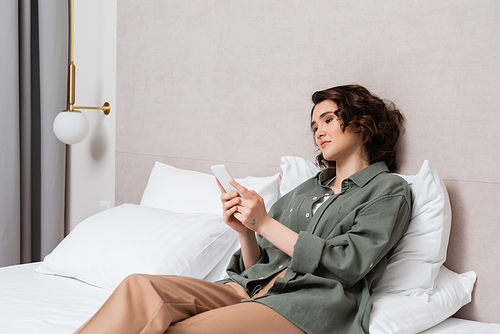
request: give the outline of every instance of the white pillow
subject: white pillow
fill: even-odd
[[[434,293],[429,296],[428,300],[421,298],[397,294],[375,293],[372,295],[373,307],[370,318],[369,333],[374,334],[409,334],[418,333],[438,324],[454,314],[463,306],[471,301],[471,295],[476,277],[476,272],[468,272],[460,275],[449,270],[442,265],[436,280],[436,287]]]
[[[185,213],[199,213],[222,214],[222,205],[220,199],[221,192],[213,175],[199,172],[180,169],[158,162],[156,162],[152,170],[140,204],[144,206]],[[247,189],[254,190],[264,199],[266,207],[269,210],[279,197],[279,189],[280,181],[279,172],[276,175],[268,177],[250,177],[243,179],[236,179],[234,180],[247,188]]]
[[[237,238],[237,234],[223,222],[221,215],[201,214],[185,214],[130,204],[125,204],[97,214],[81,222],[44,260],[36,270],[37,272],[72,277],[103,288],[114,289],[127,276],[133,273],[183,275],[202,279],[216,266]]]
[[[305,181],[316,175],[320,170],[319,166],[312,162],[302,158],[291,156],[285,156],[281,158],[282,180],[281,179],[280,191],[281,197]]]
[[[226,270],[233,255],[241,246],[238,238],[236,238],[234,242],[229,249],[224,255],[217,265],[213,268],[211,272],[206,276],[203,279],[207,281],[214,282],[221,280],[228,277],[227,271]]]
[[[411,220],[407,231],[399,242],[389,259],[387,268],[382,278],[375,288],[374,292],[384,292],[401,293],[406,295],[426,297],[426,294],[432,293],[434,286],[434,281],[439,272],[440,267],[445,262],[451,226],[451,208],[446,188],[435,166],[425,159],[417,176],[402,176],[410,183],[413,210]]]

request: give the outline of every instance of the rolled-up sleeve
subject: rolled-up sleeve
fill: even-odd
[[[318,267],[321,259],[326,242],[327,241],[319,237],[308,232],[301,231],[294,247],[294,250],[290,268],[295,271],[301,273],[313,273]]]

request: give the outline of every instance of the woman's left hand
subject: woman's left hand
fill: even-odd
[[[258,233],[265,225],[269,223],[272,218],[268,215],[263,198],[254,191],[246,189],[246,188],[234,181],[230,181],[230,184],[238,190],[243,196],[237,206],[238,206],[237,211],[232,215],[249,229]]]

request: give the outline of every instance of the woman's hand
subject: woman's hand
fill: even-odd
[[[258,233],[273,219],[268,215],[263,198],[254,191],[253,190],[249,190],[234,181],[230,181],[230,184],[238,190],[242,194],[244,198],[238,197],[232,200],[235,205],[232,209],[232,215],[248,229]]]
[[[297,242],[298,234],[269,216],[265,207],[264,200],[255,191],[251,191],[240,185],[234,181],[230,181],[231,185],[237,189],[242,194],[244,198],[239,197],[237,192],[226,193],[226,192],[217,180],[222,193],[221,198],[223,203],[224,215],[224,221],[239,234],[245,268],[248,268],[257,262],[260,255],[260,251],[255,240],[255,231],[291,257],[293,256],[293,251],[295,243]]]
[[[218,185],[221,191],[221,201],[223,205],[223,218],[224,222],[239,234],[247,234],[251,231],[236,218],[234,214],[238,209],[238,205],[241,199],[237,192],[233,192],[227,193],[220,183],[218,179],[216,179]]]
[[[225,223],[238,233],[241,249],[242,259],[246,270],[257,263],[261,255],[260,248],[257,243],[254,231],[248,228],[239,220],[234,216],[237,212],[242,199],[237,192],[227,193],[217,179],[217,182],[222,193],[221,198],[223,206],[223,218]]]
[[[238,190],[242,194],[244,198],[239,198],[238,203],[234,206],[238,207],[233,211],[233,215],[244,226],[249,230],[256,232],[291,257],[292,257],[295,244],[298,238],[298,234],[269,216],[265,207],[264,200],[255,191],[251,191],[240,185],[234,181],[230,181],[230,184]]]

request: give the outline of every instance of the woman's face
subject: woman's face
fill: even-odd
[[[335,112],[339,109],[336,103],[330,100],[324,100],[316,105],[313,110],[311,124],[311,128],[314,134],[315,142],[320,149],[324,158],[328,161],[336,161],[338,164],[349,159],[362,157],[363,147],[361,134],[353,132],[349,126],[342,132],[342,119],[336,116]]]

